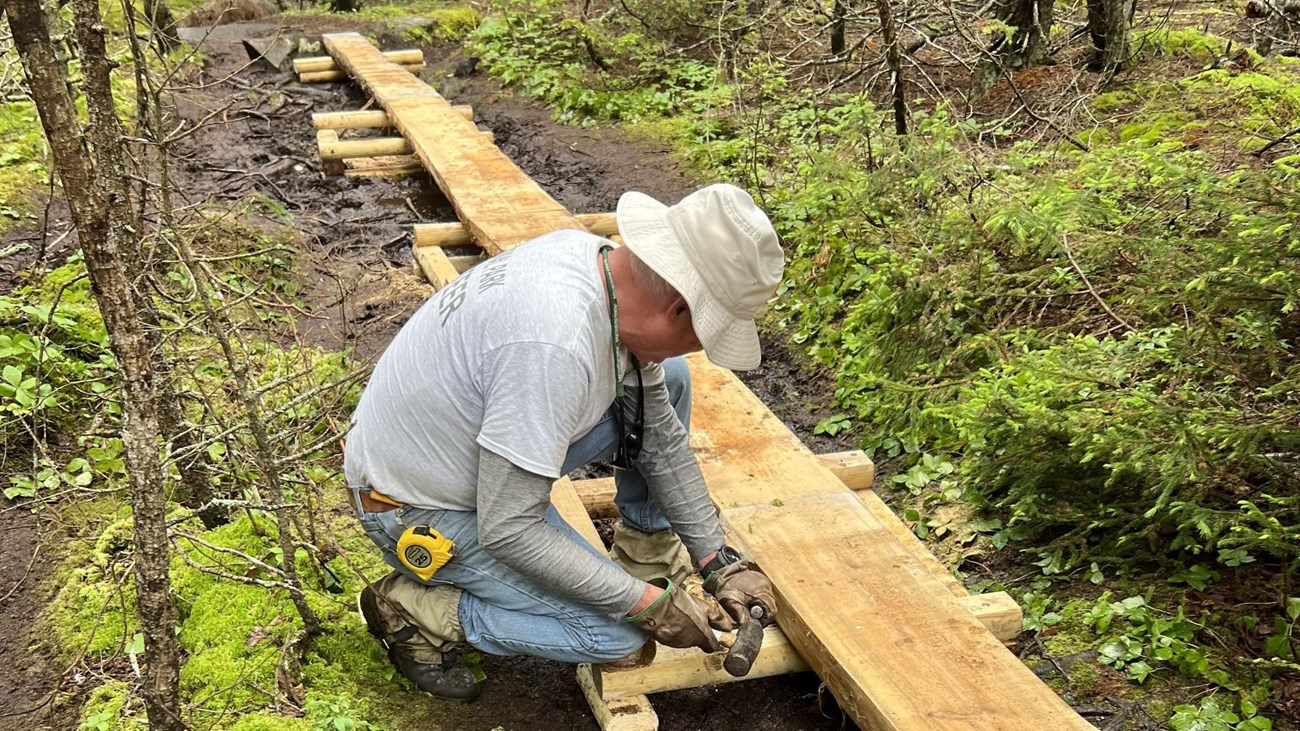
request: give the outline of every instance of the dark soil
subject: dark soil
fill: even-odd
[[[42,541],[37,516],[6,499],[0,499],[0,583],[0,657],[6,660],[0,663],[0,729],[21,729],[36,731],[75,728],[77,724],[77,706],[56,695],[63,685],[63,674],[50,659],[32,646],[37,643],[36,622],[49,598],[42,584],[53,566],[52,552],[49,544]]]

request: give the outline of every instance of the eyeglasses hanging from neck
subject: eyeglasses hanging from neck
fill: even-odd
[[[623,413],[625,398],[620,350],[621,345],[618,326],[618,306],[607,254],[614,247],[602,246],[600,251],[609,303],[609,314],[614,365],[615,395],[614,412],[619,431],[619,441],[612,465],[620,469],[631,469],[635,467],[642,448],[644,427],[644,395],[643,378],[638,360],[630,350],[628,354],[631,367],[635,371],[637,380],[637,400],[636,417],[630,431],[625,428]]]

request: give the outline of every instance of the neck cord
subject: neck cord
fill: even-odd
[[[599,251],[602,262],[609,304],[612,344],[617,398],[622,398],[624,394],[623,374],[621,369],[620,342],[618,331],[618,304],[608,258],[608,254],[612,247],[602,246]],[[635,357],[628,353],[636,367]]]
[[[603,246],[600,250],[609,301],[611,332],[615,377],[616,404],[613,410],[618,426],[619,438],[613,462],[614,466],[623,469],[630,469],[634,467],[641,451],[642,435],[644,428],[644,387],[639,361],[629,349],[630,366],[636,371],[638,389],[638,398],[636,418],[631,431],[627,431],[624,422],[621,403],[625,394],[619,349],[617,300],[608,260],[608,253],[612,247]]]

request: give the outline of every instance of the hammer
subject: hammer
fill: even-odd
[[[723,663],[724,667],[728,673],[735,677],[744,677],[749,673],[762,646],[764,625],[769,614],[766,608],[760,603],[756,603],[747,609],[735,602],[727,602],[733,606],[727,607],[729,614],[736,618],[739,625],[736,639],[729,649]]]

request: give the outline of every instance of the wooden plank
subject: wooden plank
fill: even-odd
[[[729,539],[755,560],[777,588],[778,622],[791,642],[828,685],[847,714],[865,728],[937,731],[985,731],[1093,729],[1015,657],[1006,651],[887,524],[841,484],[735,376],[694,355],[689,357],[693,381],[693,442]]]
[[[553,484],[550,497],[552,504],[560,515],[568,523],[589,543],[598,549],[601,553],[605,552],[604,544],[590,519],[584,509],[581,501],[573,487],[573,483],[567,478],[562,478]]]
[[[346,69],[389,115],[393,124],[409,142],[456,211],[460,219],[467,222],[472,240],[493,255],[551,230],[580,228],[578,220],[516,167],[493,143],[485,138],[473,123],[450,111],[451,104],[411,73],[392,63],[358,33],[341,33],[322,36],[326,49],[342,69]]]
[[[816,459],[830,470],[849,488],[855,490],[871,490],[875,467],[862,450],[850,450],[844,452],[816,455]],[[576,481],[574,485],[589,515],[593,518],[613,518],[618,516],[617,508],[614,504],[615,486],[613,478],[595,478]]]
[[[334,59],[328,56],[300,57],[293,61],[293,71],[297,73],[335,70],[337,69]],[[392,51],[383,52],[383,56],[394,63],[403,64],[424,63],[423,52],[419,49],[404,49]]]
[[[641,696],[695,687],[703,687],[740,680],[803,672],[812,669],[778,627],[772,626],[765,629],[763,647],[746,678],[737,678],[726,672],[723,666],[725,651],[706,655],[696,649],[679,649],[660,646],[657,650],[655,661],[648,667],[612,672],[597,668],[595,672],[600,674],[603,696],[606,700],[627,696]],[[1001,640],[1013,639],[1021,630],[1021,615],[1018,605],[1005,591],[991,594],[967,596],[958,600]]]

